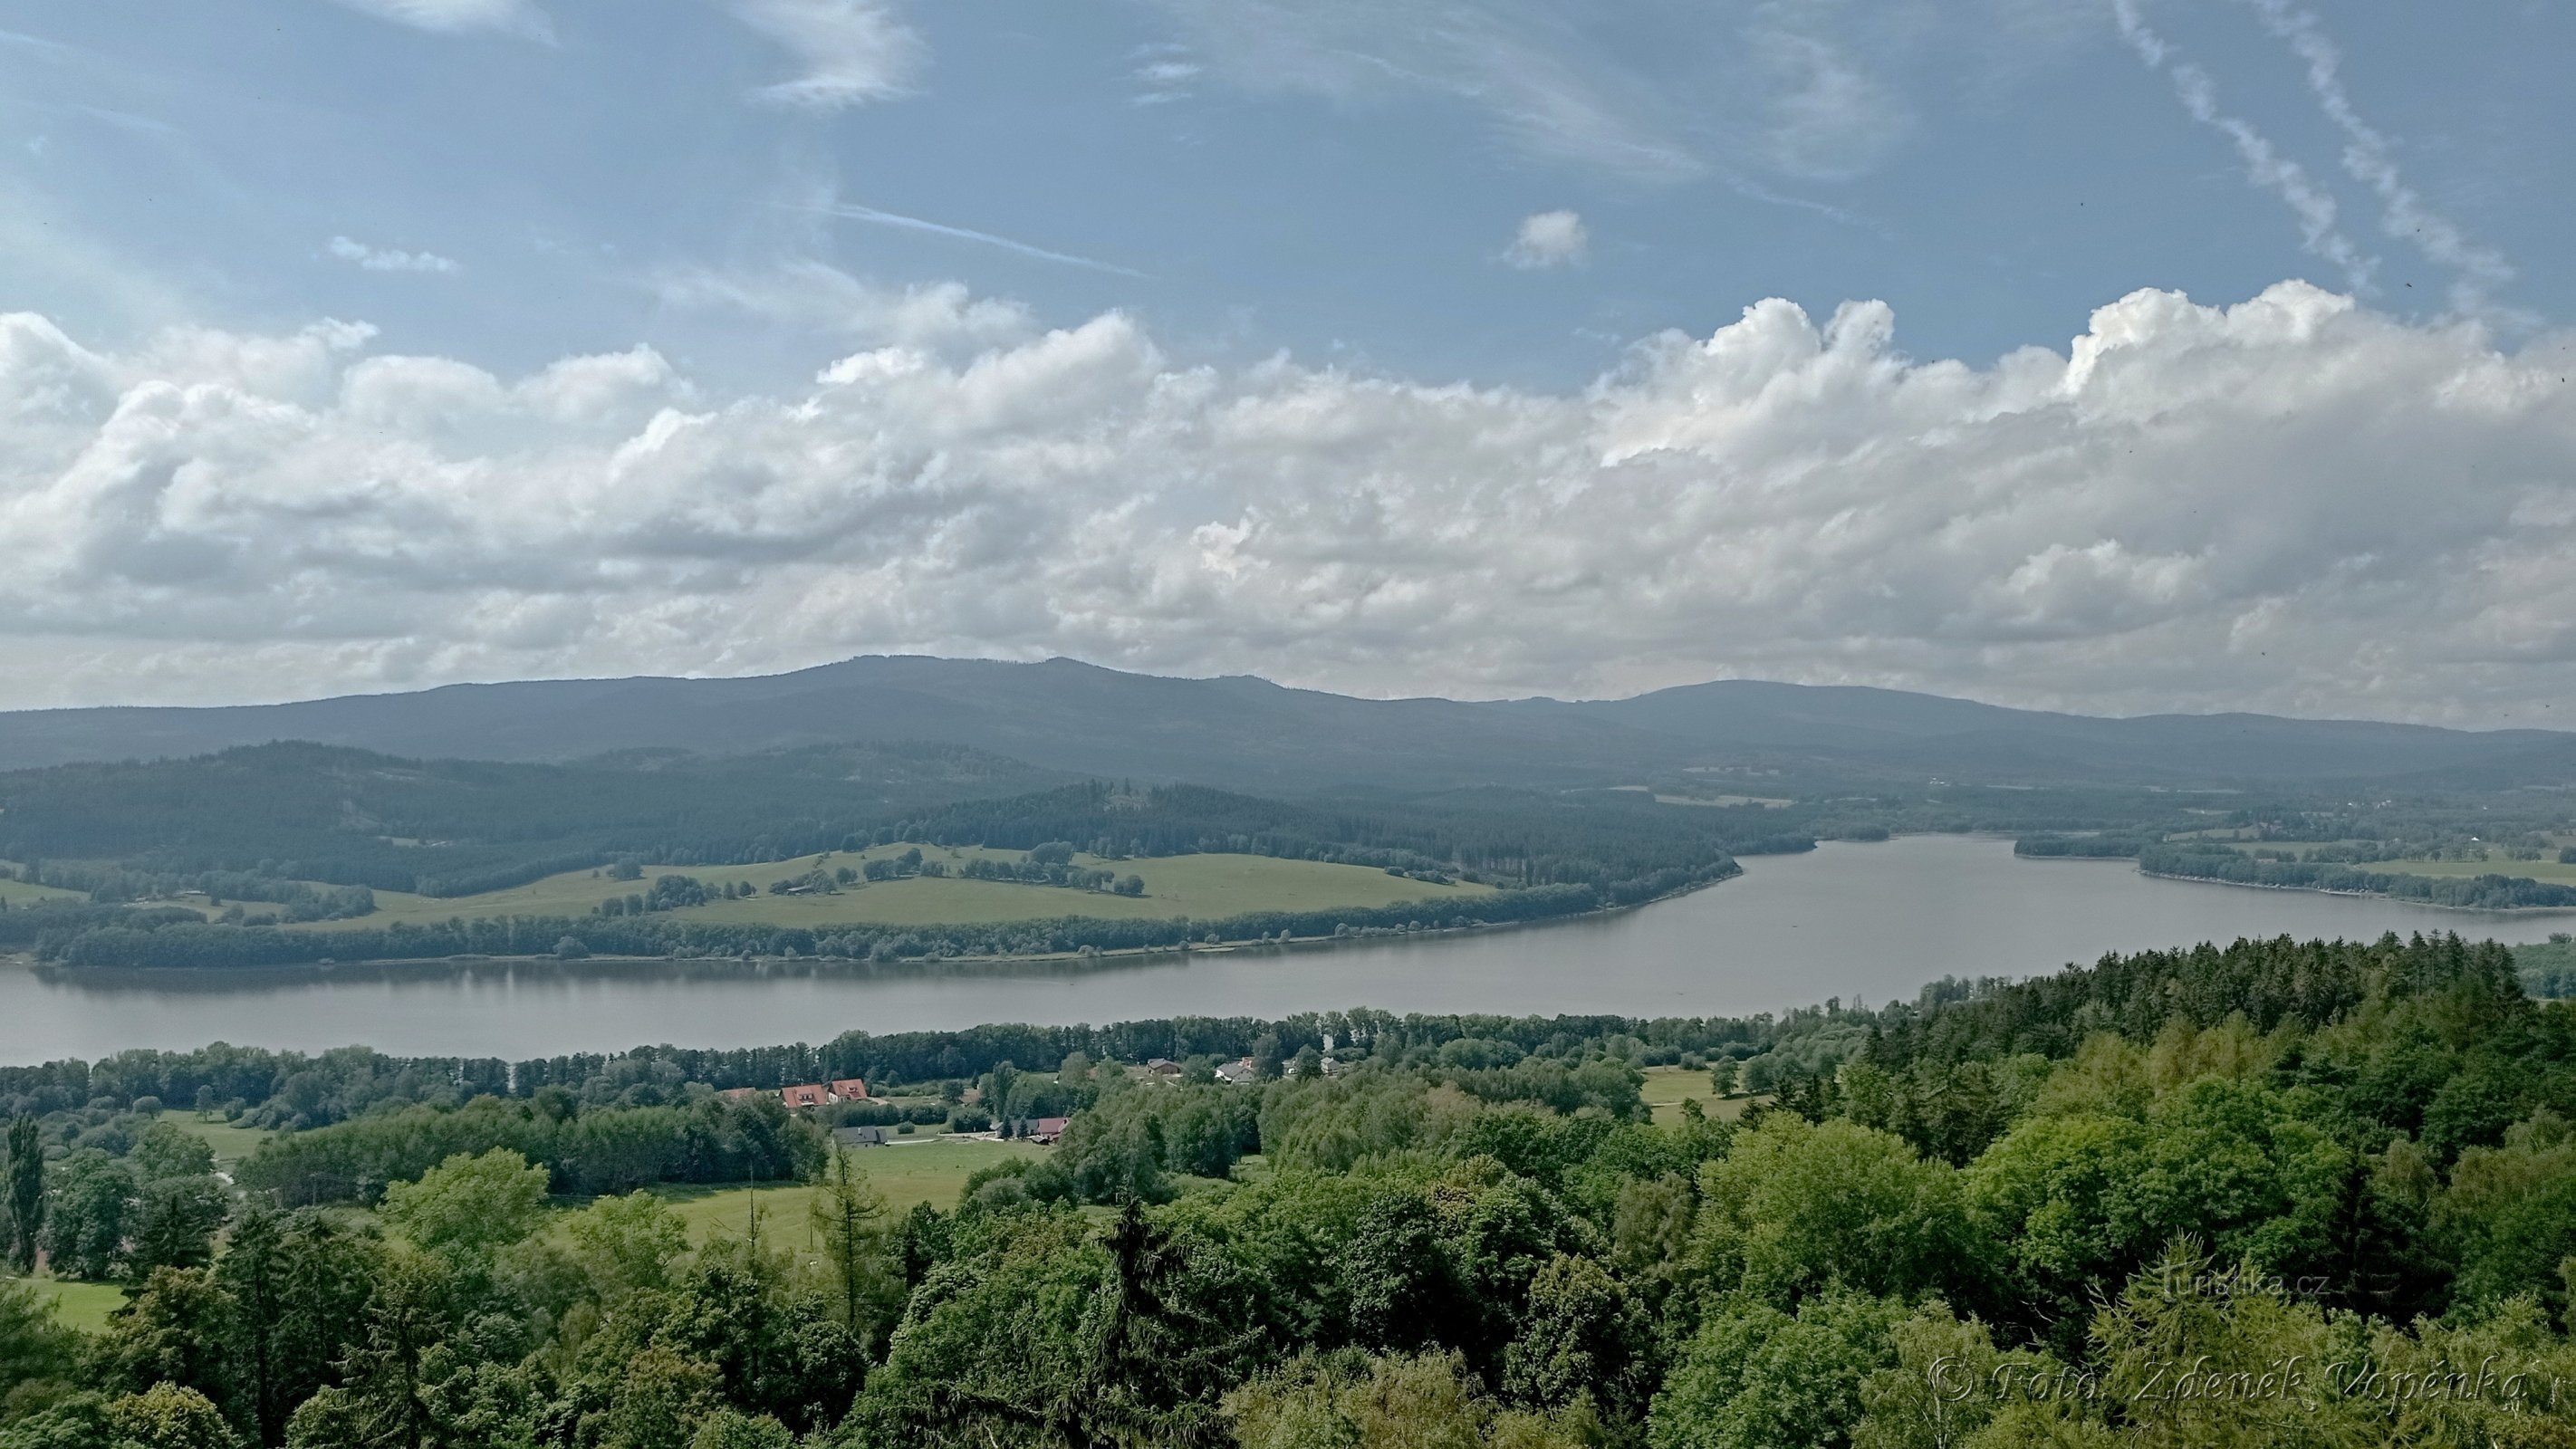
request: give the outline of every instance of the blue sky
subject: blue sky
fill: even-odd
[[[1058,322],[1128,308],[1182,356],[1350,358],[1420,376],[1565,386],[1600,371],[1634,338],[1672,326],[1702,333],[1769,295],[1822,311],[1849,297],[1890,301],[1914,354],[1986,360],[2024,342],[2063,343],[2093,307],[2141,285],[2236,300],[2288,275],[2346,289],[2347,272],[2303,245],[2298,219],[2123,41],[2109,4],[1195,4],[812,4],[806,54],[756,6],[588,1],[93,0],[0,5],[1,175],[22,212],[1,258],[13,297],[101,339],[183,320],[288,327],[319,314],[368,318],[391,344],[509,368],[643,341],[744,384],[809,369],[813,342],[791,321],[672,301],[672,278],[818,261],[878,287],[956,280]],[[2493,301],[2550,320],[2567,316],[2569,278],[2552,257],[2576,188],[2575,99],[2557,68],[2576,47],[2576,11],[2538,5],[2373,8],[2332,32],[2348,90],[2428,205],[2516,267]],[[2455,274],[2381,226],[2382,205],[2338,160],[2347,145],[2254,5],[2220,1],[2144,11],[2242,117],[2335,197],[2341,231],[2378,262],[2371,299],[2403,316],[2440,312]],[[1589,239],[1580,264],[1518,269],[1502,259],[1524,216],[1575,210]],[[834,202],[917,218],[1100,263],[1091,268],[939,233],[828,216]],[[448,259],[454,271],[368,270],[330,249],[342,237],[369,249]]]
[[[0,640],[47,665],[0,686],[0,705],[259,698],[528,674],[753,671],[885,648],[1253,673],[1367,693],[1603,693],[1727,674],[1881,682],[2096,709],[2255,707],[2505,723],[2550,706],[2572,681],[2567,337],[2576,11],[2537,4],[2309,11],[2290,0],[1653,3],[902,0],[0,0],[0,409],[0,524],[33,563],[0,593]],[[2270,370],[2212,392],[2257,352]]]

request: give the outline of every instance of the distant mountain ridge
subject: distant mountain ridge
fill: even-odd
[[[1701,771],[1756,768],[2013,782],[2202,786],[2411,780],[2484,789],[2576,782],[2576,734],[2528,729],[2478,732],[2363,721],[2312,721],[2251,714],[2107,718],[2024,710],[1897,690],[1722,680],[1609,701],[1369,700],[1285,687],[1251,676],[1186,679],[1127,673],[1060,658],[1034,664],[869,655],[787,674],[741,678],[526,681],[232,708],[122,707],[0,713],[0,770],[99,760],[188,756],[241,745],[295,739],[421,758],[560,762],[639,748],[733,754],[822,743],[930,740],[962,745],[1058,771],[1273,791],[1450,787],[1489,783],[1573,787]]]

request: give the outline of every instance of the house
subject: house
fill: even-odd
[[[1258,1072],[1250,1057],[1245,1058],[1219,1065],[1215,1069],[1216,1076],[1223,1082],[1234,1085],[1250,1085],[1258,1079]]]
[[[867,1099],[868,1095],[867,1086],[863,1079],[853,1077],[849,1079],[835,1079],[826,1084],[826,1095],[829,1100],[837,1102],[855,1102]]]
[[[1156,1057],[1148,1060],[1144,1065],[1144,1070],[1150,1075],[1161,1077],[1178,1077],[1182,1070],[1180,1065],[1166,1058]]]
[[[818,1108],[826,1104],[825,1090],[819,1083],[784,1087],[780,1089],[781,1097],[787,1107],[792,1110]]]
[[[836,1129],[831,1134],[837,1144],[844,1147],[865,1147],[887,1145],[890,1140],[889,1128],[874,1126],[856,1126]]]
[[[1013,1125],[1016,1129],[1015,1136],[1043,1145],[1053,1143],[1065,1130],[1069,1119],[1059,1116],[1017,1120]]]

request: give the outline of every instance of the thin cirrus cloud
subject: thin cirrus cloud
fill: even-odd
[[[1571,210],[1555,210],[1530,215],[1521,222],[1514,239],[1504,252],[1504,259],[1511,265],[1522,269],[1538,269],[1582,263],[1588,254],[1589,232],[1579,214]]]
[[[1467,8],[1434,0],[1150,0],[1180,30],[1206,75],[1254,94],[1303,94],[1358,108],[1396,97],[1432,96],[1473,109],[1523,155],[1658,187],[1714,179],[1758,200],[1787,200],[1747,178],[1754,172],[1808,182],[1849,179],[1882,162],[1913,131],[1914,119],[1895,76],[1920,49],[1911,4],[1864,8],[1773,3],[1621,11],[1614,21],[1581,0],[1497,0]]]
[[[2186,112],[2196,121],[2230,138],[2251,184],[2278,195],[2297,220],[2306,250],[2334,264],[2351,287],[2369,290],[2377,263],[2341,229],[2338,204],[2331,192],[2251,122],[2222,108],[2214,79],[2202,67],[2182,57],[2177,47],[2145,22],[2137,0],[2112,0],[2112,13],[2122,39],[2148,70],[2166,74]]]
[[[531,39],[550,40],[553,32],[546,16],[531,0],[336,0],[344,7],[396,23],[429,32],[454,34],[478,31],[491,31],[521,35]]]
[[[789,52],[799,72],[789,79],[765,86],[755,93],[760,101],[794,109],[829,112],[906,95],[929,57],[925,43],[883,0],[738,0],[733,12],[745,23]]]
[[[1052,249],[1002,235],[847,202],[827,202],[797,209],[844,220],[943,237],[1007,251],[1021,256],[1135,278],[1144,278],[1149,274],[1114,263]]]
[[[2249,0],[2269,32],[2289,45],[2305,66],[2309,90],[2323,112],[2347,140],[2341,158],[2344,171],[2368,186],[2381,202],[2383,232],[2413,245],[2427,260],[2452,272],[2451,303],[2458,312],[2473,315],[2497,313],[2494,292],[2514,280],[2515,270],[2499,251],[2472,241],[2457,223],[2433,209],[2404,179],[2388,138],[2361,116],[2342,79],[2343,54],[2325,33],[2319,17],[2284,0]]]
[[[1824,319],[1771,299],[1707,336],[1651,336],[1615,371],[1568,392],[1471,387],[1273,359],[1236,369],[1181,364],[1122,313],[1055,330],[995,328],[975,349],[868,345],[787,393],[711,398],[651,349],[572,358],[512,379],[451,359],[378,353],[366,328],[332,323],[281,336],[190,330],[127,353],[87,347],[41,315],[0,317],[0,527],[14,554],[0,581],[1,705],[232,698],[249,677],[270,695],[526,675],[773,669],[868,651],[1080,658],[1169,673],[1244,671],[1359,692],[1612,693],[1725,675],[1889,683],[2087,710],[2241,708],[2489,722],[2566,697],[2576,672],[2576,402],[2564,335],[2504,348],[2477,329],[2407,321],[2300,282],[2224,307],[2148,290],[2104,304],[2067,349],[2022,348],[1989,365],[1907,357],[1886,305],[1850,302]],[[926,339],[974,315],[970,298],[912,297]]]
[[[460,264],[451,258],[426,251],[410,251],[372,246],[343,235],[332,238],[327,248],[331,256],[369,271],[396,273],[450,274],[461,270]]]

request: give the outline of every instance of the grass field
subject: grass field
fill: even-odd
[[[378,890],[376,912],[362,921],[368,926],[516,915],[580,916],[610,897],[640,892],[657,873],[684,873],[714,886],[746,882],[764,893],[667,914],[667,919],[729,924],[762,922],[789,926],[970,924],[1076,915],[1119,919],[1220,918],[1257,911],[1379,906],[1414,900],[1452,902],[1492,893],[1490,887],[1468,884],[1442,886],[1394,876],[1373,868],[1237,854],[1203,854],[1116,861],[1078,854],[1076,864],[1136,874],[1145,881],[1146,895],[1131,897],[1015,882],[919,877],[844,886],[837,895],[767,895],[768,884],[820,867],[828,871],[900,854],[909,846],[895,845],[752,865],[647,868],[646,881],[620,882],[589,871],[569,872],[510,889],[447,899]],[[922,846],[924,855],[955,870],[974,858],[1018,861],[1020,852]],[[352,922],[321,922],[300,929],[346,929]]]
[[[37,1278],[32,1283],[39,1296],[52,1299],[57,1318],[66,1325],[85,1332],[98,1332],[106,1327],[110,1314],[126,1302],[124,1291],[116,1285]]]
[[[1697,1099],[1710,1119],[1733,1120],[1741,1115],[1750,1102],[1748,1098],[1720,1098],[1711,1090],[1708,1070],[1676,1066],[1645,1067],[1641,1096],[1651,1110],[1653,1123],[1665,1126],[1676,1125],[1682,1120],[1681,1103],[1686,1099]]]
[[[1043,1156],[1044,1149],[1027,1143],[972,1139],[934,1139],[916,1144],[857,1149],[854,1160],[897,1215],[922,1202],[944,1209],[953,1207],[968,1177],[977,1170],[1014,1158]],[[799,1244],[808,1237],[807,1215],[813,1189],[802,1184],[771,1187],[667,1187],[655,1190],[687,1221],[693,1240],[702,1241],[718,1232],[739,1236],[746,1232],[756,1199],[765,1237]]]
[[[200,1121],[192,1109],[165,1109],[160,1119],[207,1141],[213,1149],[219,1170],[245,1158],[261,1142],[276,1134],[269,1130],[234,1126],[221,1120]]]
[[[0,901],[13,908],[48,900],[75,900],[86,899],[84,893],[25,883],[10,877],[19,866],[18,862],[0,861]]]

